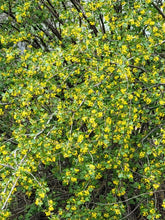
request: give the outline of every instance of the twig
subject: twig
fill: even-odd
[[[142,139],[142,143],[143,145],[144,140],[148,138],[149,135],[159,128],[160,127],[157,127],[153,129]]]
[[[34,140],[42,133],[44,132],[46,128],[43,128],[42,130],[35,135]],[[55,113],[54,113],[52,114],[51,114],[49,119],[46,124],[47,126],[49,124]]]
[[[27,171],[24,171],[27,173],[31,175],[41,188],[42,188],[42,185],[40,183],[33,174]]]
[[[13,191],[16,185],[19,178],[19,176],[18,176],[15,181],[10,191],[8,196],[7,197],[7,198],[2,207],[2,211],[4,209]]]
[[[157,5],[153,2],[152,1],[152,5],[156,8],[159,13],[159,15],[160,13],[165,20],[165,15]]]
[[[93,157],[90,151],[87,152],[90,154],[90,155],[92,159],[92,164],[94,162]]]
[[[3,189],[3,193],[6,193],[6,190],[10,182],[10,178],[6,184],[6,186],[4,190]]]
[[[2,207],[2,211],[4,209],[13,191],[18,181],[18,179],[21,177],[18,176],[15,181],[10,191],[8,196],[7,197],[7,198]],[[23,158],[21,160],[18,166],[17,171],[27,156],[27,154],[25,154]],[[6,186],[5,190],[5,192],[7,188]]]
[[[163,40],[163,41],[155,45],[154,44],[154,48],[156,46],[158,46],[165,43],[165,40]]]
[[[0,105],[11,105],[11,103],[0,103]]]
[[[103,15],[101,13],[99,16],[100,20],[100,23],[101,29],[104,35],[106,33],[105,28],[105,27],[103,19]]]
[[[50,136],[49,135],[51,132],[55,127],[54,125],[47,134],[46,136]]]
[[[132,65],[128,65],[129,67],[139,69],[143,71],[143,72],[147,72],[147,70],[142,67]]]
[[[73,121],[75,113],[72,115],[72,117],[71,121],[72,119],[71,123],[70,136],[72,133],[73,125]]]
[[[119,220],[122,220],[126,218],[127,218],[134,213],[134,212],[140,205],[144,200],[141,200],[141,201],[129,214]]]
[[[0,162],[0,166],[1,166],[15,170],[15,168],[10,165],[6,164],[1,164]]]
[[[48,9],[51,14],[54,15],[54,17],[59,21],[59,23],[64,24],[63,21],[61,19],[60,20],[57,11],[54,9],[53,5],[51,3],[49,0],[47,0],[48,3],[51,6],[51,8],[43,0],[40,1],[45,5],[46,8]],[[52,8],[52,9],[51,9]]]
[[[95,35],[96,37],[98,32],[98,31],[96,27],[96,26],[91,24],[89,19],[87,17],[85,13],[84,9],[80,3],[76,0],[71,0],[72,3],[78,12],[82,12],[84,18],[88,23],[90,27],[90,29],[92,29]]]
[[[108,206],[122,203],[129,201],[136,198],[140,197],[144,195],[147,195],[152,193],[152,194],[160,192],[165,192],[165,190],[159,190],[157,191],[153,191],[145,193],[140,194],[136,196],[129,198],[126,200],[112,203],[94,203],[97,205],[101,205]]]
[[[109,74],[100,82],[94,85],[94,87],[98,87],[101,83],[102,85],[102,82],[106,80],[108,77],[112,75],[112,73]]]

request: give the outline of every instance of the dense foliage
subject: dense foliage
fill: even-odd
[[[162,219],[165,214],[165,163],[164,159],[165,149],[165,98],[164,94],[165,78],[165,11],[165,1],[139,0],[32,0],[0,0],[0,146],[0,219],[76,219]]]

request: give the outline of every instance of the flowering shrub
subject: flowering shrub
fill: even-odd
[[[139,0],[134,1],[112,0],[66,0],[27,0],[5,1],[0,0],[0,15],[4,16],[0,21],[0,112],[1,133],[0,142],[0,213],[1,219],[29,219],[33,217],[37,219],[105,219],[162,219],[165,214],[165,114],[164,110],[165,104],[164,88],[165,82],[165,52],[165,24],[164,1]]]

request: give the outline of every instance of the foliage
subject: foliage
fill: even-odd
[[[165,164],[164,160],[165,148],[165,115],[164,111],[165,103],[164,89],[165,81],[164,73],[165,44],[164,1],[138,0],[133,1],[129,0],[69,0],[8,0],[4,1],[0,0],[0,15],[5,16],[0,21],[0,112],[1,134],[0,157],[1,219],[28,219],[32,217],[54,219],[161,219],[165,212]]]

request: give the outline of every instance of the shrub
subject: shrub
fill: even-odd
[[[164,1],[158,1],[144,0],[140,1],[98,0],[93,1],[77,0],[64,1],[60,0],[18,0],[14,1],[0,1],[1,24],[0,35],[0,81],[0,119],[1,123],[0,156],[1,219],[73,219],[161,219],[164,214],[165,202],[165,164],[164,160],[165,146],[165,117],[164,108],[165,104],[164,89],[165,82],[164,71],[165,43],[164,39],[165,27],[164,22],[165,16],[164,11],[165,5]]]

